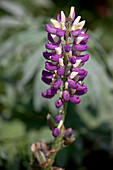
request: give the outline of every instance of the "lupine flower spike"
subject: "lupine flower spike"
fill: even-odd
[[[70,101],[71,103],[78,104],[81,102],[80,96],[87,92],[87,87],[85,86],[83,81],[87,75],[88,72],[81,68],[89,58],[89,54],[81,54],[87,50],[87,41],[90,36],[86,35],[87,31],[81,31],[85,24],[85,20],[81,21],[80,22],[81,16],[75,17],[75,8],[71,7],[69,15],[67,19],[63,11],[57,15],[57,19],[51,19],[52,26],[47,24],[46,29],[48,36],[48,43],[44,44],[47,50],[43,52],[43,55],[46,60],[45,65],[45,70],[42,71],[42,81],[48,85],[48,89],[44,92],[41,93],[44,98],[50,99],[57,94],[59,98],[55,101],[55,105],[57,109],[63,106],[63,110],[59,110],[59,114],[55,118],[48,114],[47,117],[47,123],[49,128],[52,132],[52,134],[55,139],[52,149],[48,150],[48,148],[44,140],[42,144],[38,142],[32,145],[31,149],[33,153],[33,157],[37,163],[37,167],[42,168],[49,170],[57,169],[61,169],[63,168],[52,167],[55,157],[57,151],[61,148],[71,143],[75,140],[72,128],[65,129],[64,125],[64,121],[66,112],[66,104]]]
[[[87,71],[81,68],[89,58],[89,54],[80,54],[88,49],[86,44],[89,37],[82,29],[85,24],[85,21],[80,21],[81,17],[79,16],[75,18],[75,12],[74,7],[71,7],[70,13],[68,18],[67,19],[63,11],[61,11],[61,15],[59,14],[58,13],[57,20],[51,18],[51,22],[53,26],[51,26],[47,24],[46,26],[46,30],[48,34],[48,37],[49,43],[46,43],[45,46],[47,50],[43,53],[44,58],[48,61],[45,62],[45,70],[42,71],[42,81],[46,83],[46,84],[50,86],[46,91],[47,92],[42,92],[42,96],[46,98],[50,99],[56,95],[56,94],[60,94],[58,99],[55,103],[56,108],[60,108],[63,104],[63,102],[67,102],[69,101],[73,103],[78,104],[82,101],[79,97],[87,92],[87,87],[83,85],[83,83],[82,82],[87,75]],[[65,63],[65,54],[67,58]]]

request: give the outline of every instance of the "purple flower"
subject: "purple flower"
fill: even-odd
[[[78,85],[77,90],[81,90],[79,91],[84,90],[88,88],[85,86],[83,86],[78,83]]]
[[[50,60],[50,56],[54,54],[53,53],[45,52],[43,52],[43,55],[45,59]]]
[[[80,98],[78,96],[72,95],[71,94],[70,99],[71,103],[78,104],[81,102]]]
[[[58,45],[50,43],[46,43],[45,46],[48,50],[56,50],[54,49],[58,47]]]
[[[65,45],[64,48],[66,52],[69,52],[71,48],[70,45]]]
[[[86,51],[87,49],[87,45],[82,45],[78,44],[73,47],[78,51],[83,52],[81,51]]]
[[[48,79],[43,76],[42,77],[42,81],[47,84],[49,85],[53,82],[52,81],[51,79]]]
[[[56,128],[55,127],[52,133],[55,138],[59,136],[59,130]]]
[[[57,90],[51,87],[52,88],[47,89],[46,91],[48,95],[52,95],[51,96],[56,94]]]
[[[62,83],[62,80],[60,78],[59,80],[53,83],[53,87],[54,89],[58,89]]]
[[[87,93],[87,86],[86,89],[82,90],[76,90],[75,94],[76,92],[76,95],[80,96],[81,95],[85,95],[83,94]]]
[[[57,101],[56,99],[55,105],[57,109],[61,107],[63,104],[63,103],[62,99],[58,99]]]
[[[57,75],[59,75],[59,76],[63,75],[65,70],[64,67],[59,67],[61,68],[57,69]]]
[[[59,62],[59,60],[61,57],[61,55],[52,55],[51,57],[51,61],[54,62]]]
[[[78,29],[75,31],[70,32],[72,33],[73,37],[78,37],[81,33],[81,29]]]
[[[43,76],[48,79],[52,79],[53,77],[53,73],[43,70],[42,73]]]
[[[55,95],[49,95],[45,92],[40,93],[42,94],[42,97],[50,99]]]
[[[57,29],[47,24],[46,27],[46,31],[50,33],[51,34],[56,34]]]
[[[59,98],[55,103],[56,108],[60,108],[63,104],[64,103],[69,101],[69,100],[73,103],[77,104],[81,102],[80,98],[78,96],[85,94],[87,91],[87,87],[82,85],[81,86],[82,82],[87,75],[87,71],[81,68],[89,58],[89,54],[86,54],[82,55],[81,53],[87,50],[87,46],[86,44],[89,37],[90,36],[86,35],[86,31],[84,32],[83,33],[82,29],[85,23],[85,21],[80,21],[80,17],[79,15],[76,19],[75,16],[75,12],[74,7],[71,7],[70,13],[68,18],[67,19],[63,11],[59,14],[57,16],[57,20],[53,19],[51,19],[51,24],[52,22],[53,26],[51,26],[47,24],[46,26],[46,30],[48,33],[48,37],[49,43],[46,43],[45,46],[47,50],[47,51],[42,53],[45,59],[50,60],[45,62],[45,70],[42,71],[42,81],[51,86],[45,91],[47,92],[42,92],[42,96],[49,99],[56,95],[54,94],[59,94]],[[57,91],[60,90],[60,93]]]
[[[45,68],[49,71],[53,71],[57,69],[57,66],[52,64],[53,63],[46,62],[45,64]]]
[[[57,124],[58,123],[59,123],[62,118],[62,115],[57,115],[55,119]]]
[[[69,78],[68,83],[69,87],[73,89],[77,89],[78,85],[74,80],[70,80]]]
[[[64,36],[65,32],[64,30],[58,29],[57,28],[56,34],[59,38],[60,37]]]

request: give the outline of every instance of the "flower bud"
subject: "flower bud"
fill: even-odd
[[[69,129],[65,130],[64,135],[64,137],[69,138],[72,136],[73,132],[72,128],[67,128]]]
[[[62,115],[57,115],[55,119],[58,124],[62,118]]]
[[[52,133],[55,138],[59,136],[59,130],[56,128],[55,128]]]
[[[66,52],[69,52],[71,48],[70,45],[65,45],[64,48]]]
[[[79,104],[81,102],[80,98],[74,95],[71,95],[70,98],[71,103]]]
[[[63,104],[63,103],[62,99],[57,99],[59,100],[56,100],[55,104],[56,108],[60,108]]]
[[[47,116],[47,123],[50,130],[52,130],[56,127],[56,123],[52,116],[49,114]]]
[[[65,102],[68,102],[70,98],[70,95],[68,91],[67,90],[63,91],[63,94],[62,95]]]
[[[39,163],[40,164],[44,164],[46,162],[46,158],[43,152],[42,151],[38,151],[36,154],[36,157]]]

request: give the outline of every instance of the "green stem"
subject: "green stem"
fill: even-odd
[[[62,138],[61,129],[60,131],[60,135],[57,137],[53,146],[53,149],[57,150],[51,155],[50,160],[51,158],[51,163],[49,165],[45,170],[50,170],[51,167],[54,161],[57,151],[60,150],[61,146],[62,142],[61,144]],[[64,58],[65,72],[64,70],[63,81],[63,89],[62,89],[63,91],[65,87],[66,77],[67,63],[67,58],[68,56],[66,52],[65,53]],[[66,112],[67,104],[64,100],[63,105],[63,118],[62,119],[64,123]],[[69,30],[69,25],[67,26],[66,35],[66,44],[68,44]]]

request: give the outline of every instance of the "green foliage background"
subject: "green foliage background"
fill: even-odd
[[[33,142],[40,141],[44,139],[49,143],[53,140],[51,133],[48,128],[46,122],[46,116],[49,111],[54,117],[57,113],[54,104],[55,98],[50,100],[43,99],[41,96],[41,91],[47,89],[47,87],[41,80],[41,73],[44,68],[44,60],[41,53],[45,50],[44,44],[47,42],[47,35],[45,29],[45,25],[50,22],[51,17],[56,18],[57,14],[62,10],[68,15],[70,7],[72,5],[76,7],[76,16],[81,15],[87,22],[85,27],[89,29],[88,33],[90,37],[88,43],[88,52],[90,55],[90,59],[84,67],[88,71],[88,75],[84,82],[88,87],[88,93],[82,97],[82,102],[77,106],[69,103],[66,117],[65,126],[73,128],[77,140],[67,148],[62,149],[57,155],[55,162],[55,165],[63,167],[67,170],[85,170],[102,169],[103,167],[106,169],[113,169],[112,160],[113,162],[113,48],[113,4],[112,0],[97,1],[83,0],[72,0],[68,1],[60,0],[11,0],[1,0],[0,3],[0,169],[7,170],[12,170],[29,169],[29,165],[31,154],[30,147]]]

